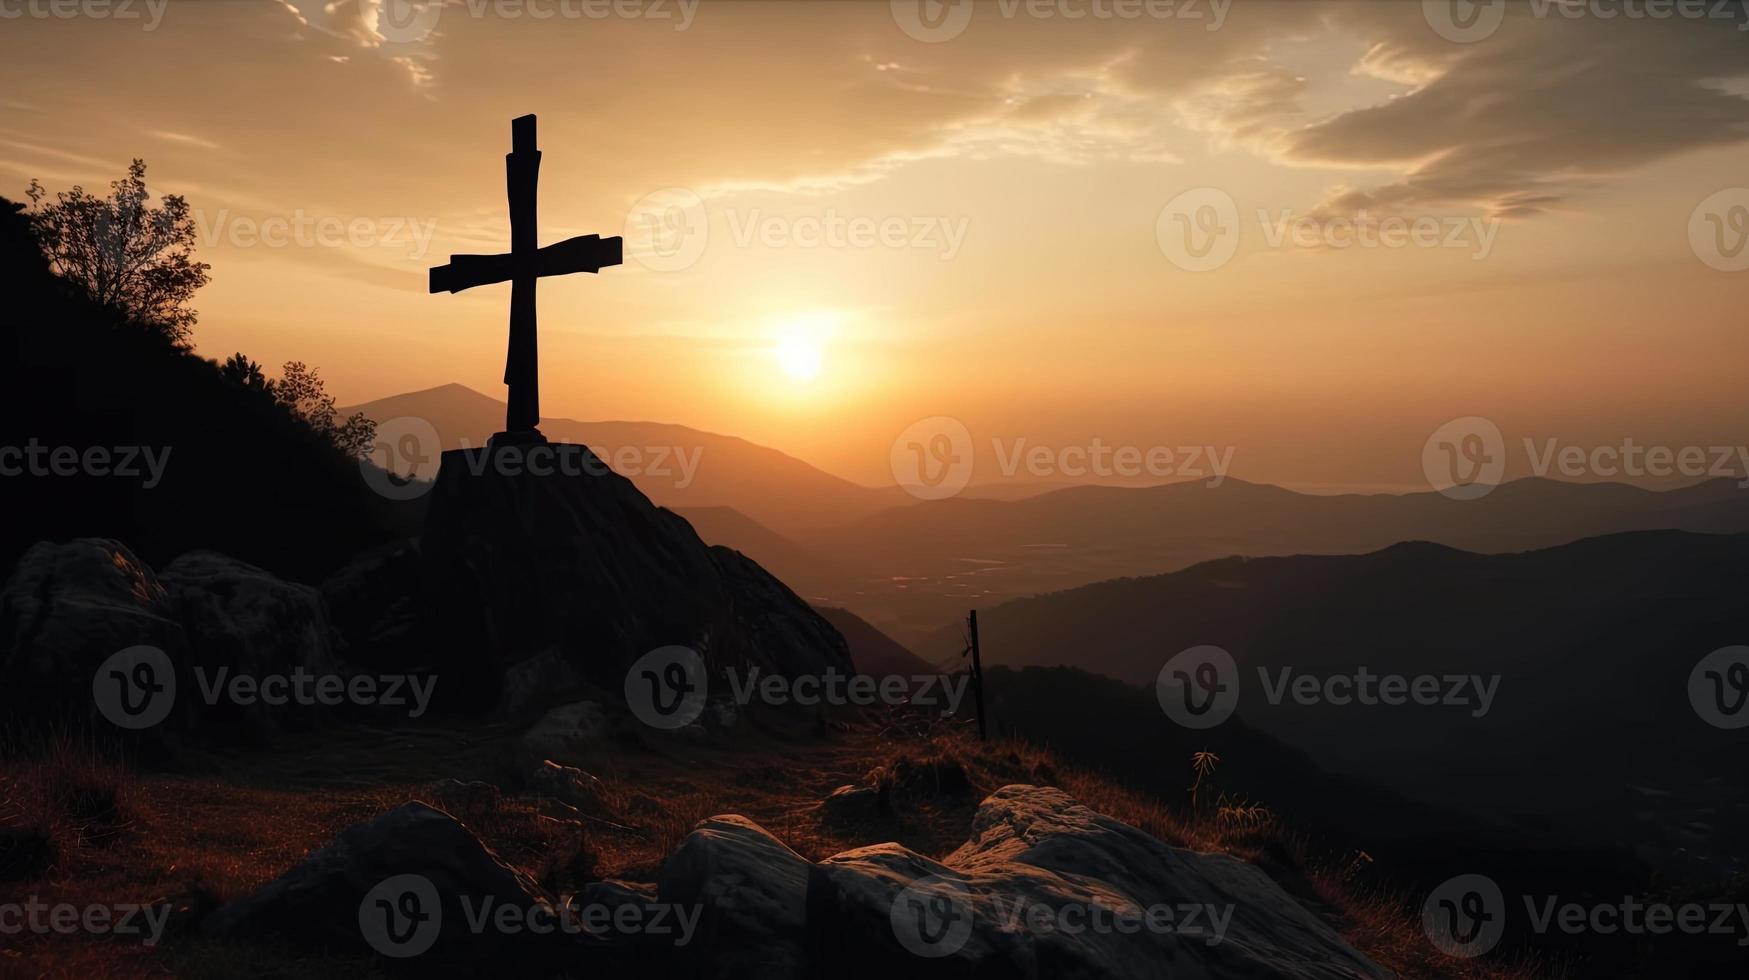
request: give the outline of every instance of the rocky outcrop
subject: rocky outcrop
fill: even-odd
[[[550,759],[561,759],[600,744],[609,738],[613,730],[613,723],[601,705],[590,701],[580,701],[551,708],[522,735],[519,750],[527,761],[538,764]]]
[[[533,880],[505,865],[454,817],[420,803],[408,803],[373,820],[344,830],[332,843],[250,897],[218,909],[204,920],[203,931],[215,937],[279,936],[308,948],[336,952],[371,954],[402,960],[422,974],[441,972],[511,975],[556,967],[579,952],[580,935],[559,930],[542,933],[522,926],[537,907],[552,908]]]
[[[640,656],[661,646],[684,645],[700,651],[712,667],[751,663],[789,675],[850,669],[843,637],[789,590],[739,553],[707,547],[683,518],[653,504],[627,480],[608,469],[585,446],[542,444],[447,451],[433,489],[421,544],[421,607],[435,637],[447,652],[443,669],[488,704],[513,710],[591,682],[612,691],[621,689],[627,668]]]
[[[821,820],[829,826],[842,827],[852,826],[875,819],[880,813],[880,793],[874,787],[847,785],[838,786],[821,804]]]
[[[430,651],[421,641],[417,602],[420,555],[417,540],[403,540],[362,553],[322,582],[320,589],[334,625],[346,641],[350,661],[376,670],[410,670],[422,666]]]
[[[163,568],[160,577],[187,635],[187,666],[217,684],[241,674],[253,678],[301,673],[319,676],[338,673],[337,640],[319,592],[308,586],[284,581],[259,568],[215,552],[197,551],[182,555]],[[291,702],[277,706],[262,699],[243,707],[223,701],[208,706],[196,698],[189,698],[190,708],[212,713],[215,717],[257,728],[273,728],[301,714],[308,717],[317,705]]]
[[[160,649],[172,664],[183,660],[186,637],[168,592],[152,570],[119,541],[87,537],[64,543],[41,542],[26,551],[0,594],[0,699],[7,708],[24,715],[63,714],[85,718],[97,716],[93,679],[100,665],[123,650],[143,646]]]
[[[808,921],[822,975],[853,977],[934,976],[1197,978],[1384,978],[1391,975],[1354,951],[1338,934],[1255,867],[1228,855],[1196,853],[1174,847],[1077,803],[1057,789],[1010,785],[989,796],[978,809],[970,840],[940,863],[893,843],[847,851],[812,867],[808,891]]]
[[[601,781],[593,775],[577,768],[563,765],[547,760],[535,768],[529,776],[529,787],[535,792],[585,813],[598,813],[604,808],[606,791]]]
[[[676,950],[675,977],[728,979],[746,977],[797,978],[813,976],[805,946],[808,926],[806,915],[809,863],[758,825],[741,816],[727,815],[710,818],[697,826],[664,865],[658,888],[661,901],[685,908],[701,908],[696,941]]]
[[[812,864],[746,817],[727,815],[702,820],[665,863],[656,886],[615,880],[590,882],[577,895],[552,901],[526,876],[505,866],[455,818],[414,802],[351,829],[258,893],[208,915],[203,930],[221,939],[269,933],[319,951],[374,951],[427,974],[654,976],[716,980],[747,977],[949,978],[995,977],[1031,980],[1176,977],[1192,980],[1381,980],[1390,977],[1258,869],[1231,856],[1181,850],[1077,803],[1058,790],[1016,785],[992,793],[977,810],[969,841],[940,862],[893,843],[858,848]],[[543,931],[503,926],[557,908],[562,922],[592,925]]]

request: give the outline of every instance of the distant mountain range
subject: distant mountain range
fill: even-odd
[[[1504,484],[1478,500],[1455,500],[1433,491],[1409,494],[1315,495],[1230,479],[1216,488],[1190,482],[1151,488],[1076,487],[1016,501],[952,499],[881,510],[802,541],[863,573],[869,596],[844,602],[909,642],[918,626],[949,621],[967,608],[1121,577],[1161,573],[1229,555],[1346,554],[1369,552],[1403,541],[1429,541],[1477,552],[1519,551],[1631,530],[1674,529],[1713,533],[1749,532],[1749,492],[1726,478],[1661,493],[1628,485],[1527,479]]]
[[[1727,478],[1660,492],[1616,483],[1570,483],[1538,478],[1510,482],[1477,500],[1455,500],[1438,493],[1317,495],[1229,478],[1212,488],[1199,481],[1147,487],[1023,485],[977,487],[946,500],[920,502],[896,486],[865,488],[776,450],[738,438],[665,423],[546,419],[541,424],[549,438],[604,448],[610,463],[658,504],[678,510],[698,527],[704,540],[745,551],[815,605],[843,606],[913,646],[939,625],[959,620],[967,609],[1117,578],[1164,573],[1228,555],[1352,554],[1374,551],[1402,541],[1427,541],[1481,553],[1521,551],[1632,530],[1674,529],[1710,533],[1749,533],[1749,492]],[[430,421],[447,448],[479,443],[503,426],[503,403],[457,384],[349,407],[381,422],[406,414]]]
[[[1161,576],[1112,581],[980,610],[984,662],[1013,667],[1068,665],[1151,688],[1171,657],[1191,647],[1214,644],[1236,661],[1237,718],[1302,750],[1333,772],[1370,780],[1419,798],[1511,818],[1581,827],[1595,839],[1632,842],[1649,861],[1730,868],[1749,863],[1749,775],[1740,735],[1703,722],[1689,698],[1690,675],[1705,654],[1749,640],[1749,536],[1660,531],[1617,534],[1524,553],[1483,555],[1425,543],[1399,544],[1365,555],[1222,559]],[[1286,668],[1321,685],[1329,676],[1355,676],[1363,668],[1376,675],[1435,676],[1440,699],[1450,696],[1454,677],[1476,678],[1460,692],[1467,704],[1306,704],[1268,694]],[[946,655],[959,646],[958,631],[944,627],[932,644],[912,647],[926,660]],[[1495,685],[1487,705],[1477,695],[1482,684]]]

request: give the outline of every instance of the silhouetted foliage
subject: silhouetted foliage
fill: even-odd
[[[273,393],[274,383],[266,377],[260,365],[246,357],[243,353],[237,352],[220,364],[220,373],[227,379],[248,390],[260,392],[269,395]]]
[[[229,368],[180,348],[166,332],[127,321],[54,275],[18,275],[22,265],[0,269],[0,446],[108,450],[113,468],[149,449],[166,459],[160,483],[148,488],[143,479],[114,473],[29,474],[0,478],[0,577],[35,541],[91,536],[118,537],[150,564],[160,565],[193,548],[213,548],[295,580],[313,582],[363,550],[417,529],[419,507],[389,502],[371,490],[360,474],[360,462],[265,392],[269,382],[246,357],[232,357]],[[42,253],[14,205],[0,198],[0,254],[15,262]],[[15,467],[22,461],[10,454],[2,462]]]
[[[335,399],[327,393],[317,371],[298,361],[291,361],[284,365],[282,378],[270,384],[272,393],[278,402],[317,433],[329,439],[341,452],[356,458],[363,458],[373,446],[376,424],[358,412],[338,422]]]
[[[196,291],[208,281],[208,265],[193,260],[196,228],[188,203],[180,195],[165,195],[159,208],[150,207],[143,160],[134,159],[123,178],[112,183],[109,197],[94,196],[77,185],[48,199],[48,192],[34,179],[27,193],[34,206],[29,215],[37,242],[56,275],[82,289],[93,302],[118,312],[123,318],[156,329],[176,345],[186,347],[197,313],[187,305]]]

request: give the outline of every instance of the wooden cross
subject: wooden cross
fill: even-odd
[[[541,152],[536,148],[536,117],[532,114],[512,119],[513,147],[506,164],[511,234],[511,252],[491,255],[452,255],[448,264],[430,268],[430,292],[458,292],[476,286],[510,281],[512,285],[509,344],[504,382],[509,388],[505,434],[538,437],[539,407],[536,318],[536,287],[539,277],[597,271],[623,262],[623,241],[621,237],[578,236],[543,248],[538,245],[536,221],[536,193]]]

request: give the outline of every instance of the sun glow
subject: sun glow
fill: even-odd
[[[797,381],[812,381],[819,376],[824,365],[824,343],[838,318],[831,314],[818,313],[794,317],[781,323],[773,349],[774,359],[785,375]]]

